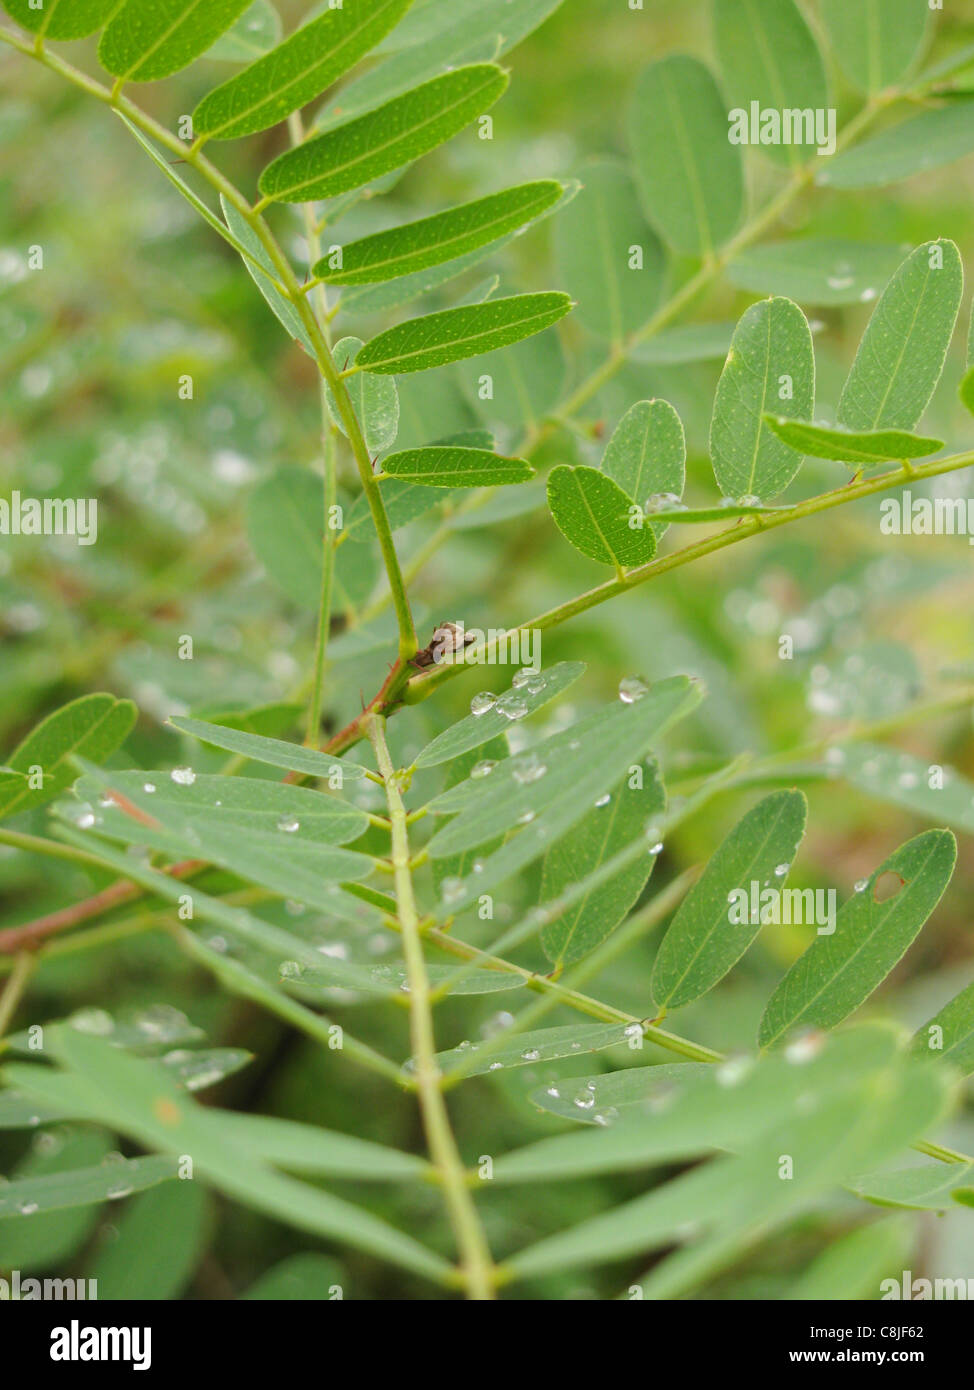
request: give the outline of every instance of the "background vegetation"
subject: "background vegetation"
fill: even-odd
[[[10,750],[49,712],[93,690],[135,700],[139,722],[107,768],[222,770],[228,756],[164,725],[174,713],[213,719],[251,710],[248,728],[300,742],[314,664],[319,583],[286,518],[261,504],[261,489],[284,468],[314,473],[323,453],[317,367],[272,317],[237,255],[194,215],[111,111],[18,52],[0,50],[0,495],[99,497],[99,544],[0,538],[0,750]],[[866,497],[669,572],[544,634],[544,665],[583,660],[588,670],[565,697],[511,732],[517,748],[614,699],[621,678],[701,677],[709,696],[667,736],[661,762],[674,794],[736,758],[811,749],[813,761],[851,730],[874,723],[886,745],[974,779],[971,559],[966,538],[883,536],[877,497]],[[54,936],[26,961],[7,937],[0,1016],[8,1032],[94,1008],[139,1025],[149,1050],[218,1049],[225,1077],[200,1092],[204,1106],[286,1118],[425,1154],[416,1099],[225,986],[173,936],[174,913],[149,900],[122,905]],[[687,432],[687,501],[714,502],[708,436],[713,398],[734,321],[773,284],[719,269],[668,325],[715,325],[706,360],[658,362],[644,345],[567,418],[563,406],[612,348],[587,326],[598,311],[566,280],[555,215],[407,312],[453,306],[498,274],[502,293],[569,288],[582,308],[508,357],[530,409],[477,401],[478,360],[401,379],[400,449],[488,425],[505,453],[532,443],[534,465],[597,464],[610,433],[632,402],[660,396],[677,407]],[[630,159],[630,96],[645,65],[675,50],[714,57],[708,5],[568,0],[503,60],[514,73],[488,142],[469,130],[345,215],[343,241],[533,178],[582,178],[592,157]],[[424,1298],[440,1296],[424,1276],[197,1183],[167,1183],[130,1198],[0,1223],[0,1269],[98,1275],[101,1297],[277,1297]],[[607,577],[559,534],[534,483],[533,504],[458,515],[454,494],[396,533],[421,645],[443,619],[502,629],[562,603]],[[764,237],[842,238],[867,248],[874,282],[850,295],[825,282],[799,301],[814,324],[819,401],[832,410],[874,304],[860,290],[879,289],[909,248],[950,237],[974,266],[974,162],[966,160],[872,189],[803,188]],[[837,888],[840,902],[901,843],[940,820],[903,797],[869,795],[835,768],[807,780],[808,827],[792,886]],[[649,1043],[479,1076],[448,1092],[451,1121],[468,1166],[571,1127],[528,1099],[570,1078],[673,1057]],[[840,1188],[688,1284],[697,1297],[797,1297],[823,1253],[871,1224],[878,1213]],[[338,732],[380,688],[397,651],[376,546],[340,571],[325,679],[323,731]],[[953,880],[930,924],[862,1013],[917,1029],[971,980],[969,811]],[[673,1176],[679,1163],[560,1182],[476,1189],[490,1247],[501,1256],[612,1208]],[[844,1278],[820,1277],[823,1296],[872,1297],[886,1272],[974,1277],[969,1211],[955,1204],[943,1213],[894,1213]],[[769,926],[730,977],[680,1013],[679,1033],[730,1055],[751,1049],[768,995],[813,936],[805,926]],[[0,855],[0,929],[18,928],[87,899],[118,880],[114,869],[41,854],[15,837],[50,833],[47,809],[13,819]],[[0,1168],[15,1178],[98,1164],[107,1152],[153,1150],[103,1124],[0,1129]],[[399,941],[368,913],[357,923],[272,896],[259,913],[333,960],[399,966]],[[452,1259],[452,1239],[435,1183],[353,1181],[354,1164],[323,1186]],[[431,738],[465,715],[479,690],[507,690],[510,672],[484,666],[443,684],[434,698],[396,713],[387,730],[396,766],[408,766]],[[712,797],[668,833],[642,905],[706,861],[758,794]],[[649,983],[662,925],[651,922],[582,986],[638,1020],[654,1015]],[[331,991],[325,1010],[372,1050],[399,1063],[410,1054],[408,997],[365,1003]],[[518,1290],[536,1299],[612,1298],[646,1272],[646,1255],[537,1274]],[[205,57],[172,79],[134,92],[143,108],[170,129],[236,67]],[[496,1034],[513,995],[447,996],[434,1010],[439,1048]],[[974,446],[974,421],[957,398],[967,338],[960,330],[923,428],[958,452]],[[504,886],[493,924],[466,912],[453,931],[484,946],[539,900],[539,864]],[[219,149],[219,166],[251,198],[260,172],[288,143],[281,126]],[[925,64],[974,44],[974,13],[950,3],[937,19]],[[842,466],[810,458],[785,500],[813,497],[847,480]],[[751,211],[780,191],[788,171],[752,153],[747,164]],[[974,1118],[964,1098],[930,1141],[974,1154]],[[302,208],[281,206],[272,216],[282,246],[305,273]],[[841,125],[863,101],[830,56]],[[213,896],[252,902],[240,880],[212,871],[201,882]],[[663,304],[699,269],[697,259],[671,256]],[[347,795],[374,816],[387,814],[380,787],[362,780]],[[351,460],[339,454],[340,499],[350,510],[360,489]],[[970,475],[959,471],[917,490],[965,496]],[[551,970],[534,940],[513,953],[529,971]],[[365,340],[405,311],[355,321]],[[95,73],[93,42],[65,55]],[[309,7],[281,1],[287,31]],[[43,272],[26,269],[29,246],[44,247]],[[794,635],[794,659],[779,659],[780,634]],[[560,1005],[544,1026],[578,1021]],[[188,373],[195,396],[179,400],[177,380]],[[193,636],[193,660],[179,659],[181,635]],[[687,543],[671,526],[662,554]],[[416,785],[432,796],[443,768]],[[281,776],[251,763],[247,776]]]

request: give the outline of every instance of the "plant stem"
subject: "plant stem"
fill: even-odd
[[[730,528],[628,571],[623,579],[610,580],[476,647],[466,648],[463,662],[442,666],[432,674],[413,677],[403,696],[404,703],[411,704],[426,698],[445,681],[453,678],[507,638],[525,630],[549,630],[618,595],[629,591],[664,574],[755,536],[884,491],[911,481],[935,477],[974,466],[974,451],[967,452],[916,466],[909,470],[901,466],[877,477],[844,486],[760,517],[746,517]]]
[[[369,715],[366,726],[385,786],[389,812],[398,915],[409,987],[410,1031],[416,1082],[430,1156],[440,1175],[444,1197],[455,1233],[469,1298],[488,1301],[494,1297],[495,1270],[485,1235],[468,1188],[464,1167],[454,1138],[442,1089],[443,1080],[436,1058],[430,989],[412,881],[405,807],[384,734],[384,719]]]
[[[391,531],[379,488],[372,474],[372,462],[344,380],[335,365],[325,335],[290,264],[260,213],[248,202],[236,187],[195,147],[189,147],[117,90],[108,88],[54,54],[36,50],[33,45],[0,26],[0,40],[52,70],[109,107],[121,113],[164,148],[194,169],[243,216],[269,255],[283,291],[299,315],[311,341],[320,373],[331,389],[347,433],[379,540],[398,621],[400,656],[404,664],[418,649],[415,630]]]
[[[34,968],[34,958],[31,952],[25,950],[18,955],[13,969],[0,997],[0,1040],[4,1037],[20,1003]]]

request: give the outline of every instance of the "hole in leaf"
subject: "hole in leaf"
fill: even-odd
[[[890,899],[897,895],[906,884],[906,880],[896,872],[890,870],[880,875],[875,882],[873,888],[874,901],[881,903]]]

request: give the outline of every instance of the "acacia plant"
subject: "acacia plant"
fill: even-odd
[[[684,53],[655,57],[631,93],[627,159],[595,159],[567,181],[544,174],[443,209],[401,222],[381,210],[407,168],[456,137],[485,170],[509,79],[503,56],[559,7],[559,0],[340,0],[312,6],[286,39],[268,0],[6,0],[2,44],[102,107],[145,151],[145,173],[231,247],[279,323],[318,379],[322,447],[313,467],[266,471],[247,502],[247,530],[268,592],[316,611],[295,642],[311,654],[287,701],[244,703],[218,687],[179,710],[88,692],[53,710],[6,752],[0,778],[1,843],[19,856],[64,865],[89,886],[49,912],[3,930],[4,1129],[73,1126],[67,1162],[19,1170],[0,1193],[0,1237],[134,1194],[203,1186],[305,1235],[407,1272],[410,1290],[550,1297],[564,1271],[612,1266],[629,1297],[674,1297],[707,1286],[767,1237],[840,1193],[904,1209],[946,1209],[970,1196],[972,1160],[935,1137],[974,1061],[974,986],[914,1034],[875,1018],[846,1024],[903,957],[949,887],[974,788],[958,771],[931,786],[926,762],[890,745],[894,731],[970,705],[971,689],[735,758],[666,758],[672,732],[708,699],[702,681],[673,669],[647,678],[642,649],[608,703],[582,659],[534,662],[554,631],[730,546],[759,550],[778,529],[823,526],[860,500],[970,468],[974,458],[918,431],[948,359],[964,288],[960,251],[942,235],[904,252],[773,233],[820,193],[871,190],[956,157],[969,143],[970,107],[952,80],[969,53],[920,68],[932,33],[926,0],[883,0],[889,28],[840,0],[714,0],[713,33],[720,72]],[[414,1097],[425,1143],[402,1145],[193,1099],[249,1062],[242,1047],[187,1047],[200,1032],[167,1001],[128,1020],[102,1005],[14,1030],[39,964],[141,933],[159,934],[228,996],[320,1047],[326,1074],[361,1074],[361,1120]],[[769,996],[751,1050],[728,1055],[691,1037],[675,1016],[721,984],[786,902],[814,902],[814,883],[785,899],[806,828],[805,785],[837,780],[933,822],[848,887],[837,916],[815,922]],[[509,553],[481,580],[483,628],[422,587],[430,563],[459,536],[552,524],[600,581],[509,622],[502,593]],[[602,435],[604,390],[646,366],[722,362],[710,423],[711,482],[698,473],[687,499],[685,424],[666,399],[628,399]],[[768,142],[751,154],[728,136],[729,111],[831,111],[830,81],[845,93],[835,148]],[[876,302],[841,390],[816,402],[816,333],[800,303],[835,307]],[[737,806],[735,826],[685,873],[665,869],[667,842],[716,800]],[[635,1012],[586,993],[585,984],[665,926],[651,972],[638,977]],[[534,1136],[514,1149],[479,1125],[465,1091],[509,1082]],[[503,289],[518,235],[542,218],[551,222],[554,288]],[[473,419],[465,429],[440,429],[430,393],[409,395],[415,373],[461,374]],[[187,113],[153,86],[207,55],[238,65]],[[627,1174],[606,1198],[527,1217],[534,1191]],[[888,1224],[853,1222],[847,1277],[891,1249]],[[692,316],[724,284],[760,294],[734,326]],[[253,187],[230,178],[239,140],[275,149]],[[451,723],[448,697],[473,664],[505,693],[473,688],[469,714]],[[165,729],[163,766],[145,766],[132,741],[135,725]],[[529,1195],[516,1224],[496,1217],[495,1191],[522,1184]],[[63,46],[97,35],[98,77]],[[351,653],[384,671],[361,702]],[[128,1156],[108,1164],[90,1135],[114,1135]],[[408,1047],[372,1024],[408,1013]],[[484,994],[512,1007],[482,1029]],[[826,490],[802,492],[806,457]],[[342,228],[366,214],[373,230],[351,239]]]

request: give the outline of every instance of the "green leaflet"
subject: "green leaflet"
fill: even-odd
[[[494,1171],[498,1181],[545,1180],[623,1170],[652,1163],[686,1160],[715,1149],[739,1150],[760,1134],[776,1128],[812,1095],[819,1103],[891,1065],[902,1048],[902,1037],[888,1025],[869,1024],[827,1036],[820,1051],[797,1066],[782,1054],[740,1056],[723,1063],[674,1063],[632,1065],[590,1076],[569,1076],[564,1082],[532,1092],[531,1100],[545,1110],[584,1129],[534,1143],[498,1160]],[[607,1127],[609,1134],[592,1135],[594,1125]]]
[[[74,1208],[87,1208],[149,1189],[176,1178],[178,1162],[175,1157],[154,1155],[149,1157],[128,1159],[121,1165],[98,1163],[93,1166],[73,1168],[64,1172],[40,1177],[17,1179],[5,1186],[0,1201],[0,1220],[22,1218],[26,1212],[32,1216]],[[0,1249],[10,1245],[5,1232],[0,1238]],[[85,1225],[94,1225],[96,1214],[92,1212]]]
[[[621,162],[604,160],[591,163],[579,172],[583,188],[554,224],[555,264],[559,280],[578,303],[578,318],[593,334],[619,345],[648,320],[659,301],[664,275],[664,254],[660,242],[644,220],[629,173]]]
[[[913,1049],[916,1054],[940,1059],[965,1075],[974,1073],[974,984],[970,984],[951,1000],[926,1024],[917,1031],[913,1043]]]
[[[125,740],[136,723],[137,711],[132,701],[118,700],[108,693],[83,696],[50,715],[28,734],[7,760],[10,770],[27,775],[28,783],[17,779],[0,781],[0,818],[40,807],[59,795],[74,781],[77,774],[71,759],[79,755],[93,762],[105,761]],[[30,780],[42,780],[42,785],[30,786]],[[39,768],[42,775],[39,779],[33,770]]]
[[[854,1180],[850,1185],[853,1191],[866,1200],[880,1206],[923,1210],[944,1211],[955,1209],[958,1203],[968,1206],[974,1205],[974,1164],[938,1163],[908,1169],[872,1174]]]
[[[902,261],[902,249],[895,246],[835,239],[798,238],[794,240],[765,244],[743,252],[732,261],[727,272],[729,280],[740,288],[763,294],[785,296],[802,305],[841,305],[868,302],[876,297]]]
[[[534,470],[528,462],[522,459],[504,457],[487,450],[450,446],[431,446],[424,448],[405,451],[391,455],[383,460],[382,467],[386,474],[418,483],[438,487],[462,487],[493,486],[528,482],[534,475]]]
[[[693,1245],[658,1264],[644,1287],[649,1297],[669,1297],[686,1287],[684,1261],[698,1259],[705,1253],[718,1267],[740,1256],[741,1248],[813,1202],[867,1165],[890,1155],[921,1132],[945,1110],[948,1093],[943,1085],[927,1088],[920,1070],[902,1063],[883,1073],[857,1078],[856,1084],[838,1088],[809,1114],[798,1107],[778,1126],[772,1126],[732,1155],[720,1157],[580,1225],[544,1239],[513,1257],[507,1266],[517,1278],[534,1277],[552,1271],[616,1260],[665,1245],[693,1240]],[[793,1159],[793,1180],[780,1180],[780,1154]]]
[[[527,679],[518,678],[520,683],[490,704],[482,696],[474,698],[481,713],[473,713],[441,733],[426,746],[415,760],[415,767],[428,767],[450,762],[505,732],[513,722],[523,719],[548,703],[575,682],[587,670],[583,662],[561,662],[547,670],[527,674]]]
[[[291,338],[300,344],[313,359],[317,355],[307,328],[294,304],[286,298],[276,284],[277,271],[267,251],[256,234],[239,212],[221,195],[221,206],[232,243],[240,250],[246,268],[269,307]]]
[[[853,464],[862,467],[887,461],[919,458],[934,454],[944,447],[944,441],[915,435],[901,430],[856,431],[826,428],[799,421],[794,421],[765,414],[764,421],[777,437],[796,451],[806,455]]]
[[[515,296],[443,311],[405,322],[380,334],[368,343],[358,356],[357,366],[379,374],[405,373],[428,370],[515,343],[553,325],[570,311],[573,303],[567,295],[555,291]]]
[[[956,840],[948,830],[930,830],[904,844],[882,864],[839,910],[833,935],[818,935],[802,957],[792,966],[773,993],[760,1024],[759,1041],[764,1048],[778,1042],[785,1033],[797,1027],[832,1028],[855,1010],[877,987],[904,954],[939,901],[951,878],[956,858]],[[887,874],[903,881],[897,892],[881,901],[876,900],[876,886]]]
[[[328,1256],[312,1253],[303,1253],[286,1257],[260,1275],[240,1297],[245,1300],[284,1302],[306,1301],[320,1303],[331,1300],[345,1286],[347,1281],[341,1266]]]
[[[854,786],[871,797],[903,807],[928,819],[974,835],[974,783],[952,767],[944,767],[936,779],[932,778],[929,760],[878,745],[855,741],[842,746],[842,759],[833,768]]]
[[[186,768],[165,772],[119,771],[100,772],[97,777],[81,777],[76,790],[80,800],[96,803],[95,825],[100,832],[113,837],[132,826],[152,834],[151,820],[162,827],[221,826],[226,830],[270,836],[283,847],[343,844],[360,836],[368,825],[365,813],[334,796],[303,787],[260,778],[196,774]],[[118,793],[122,799],[118,804],[101,806],[102,792]],[[127,812],[126,801],[145,813],[143,821],[135,821]]]
[[[439,1065],[445,1075],[460,1067],[466,1076],[482,1075],[508,1068],[528,1065],[539,1061],[544,1062],[604,1049],[626,1043],[635,1036],[642,1036],[641,1025],[577,1023],[566,1026],[518,1034],[503,1046],[491,1045],[489,1052],[481,1062],[475,1060],[479,1045],[474,1043],[467,1047],[459,1047],[436,1054]]]
[[[649,66],[638,79],[631,108],[629,131],[637,186],[648,217],[674,251],[698,255],[709,255],[727,241],[738,225],[744,206],[743,162],[739,148],[729,144],[726,107],[709,68],[694,58],[677,54]]]
[[[104,1182],[110,1171],[104,1162],[110,1149],[109,1136],[102,1130],[60,1129],[53,1144],[34,1147],[18,1165],[9,1184],[4,1184],[0,1208],[0,1253],[5,1269],[19,1268],[32,1273],[54,1269],[76,1256],[91,1236],[99,1217],[97,1203],[104,1200]],[[88,1193],[78,1191],[78,1170],[88,1177]],[[155,1159],[153,1179],[159,1181],[159,1164]],[[80,1196],[91,1196],[83,1206],[76,1199]],[[111,1175],[116,1186],[120,1180],[117,1172]]]
[[[710,436],[712,462],[717,483],[726,496],[767,502],[783,491],[798,473],[803,458],[770,431],[763,417],[770,411],[789,418],[810,419],[815,406],[815,357],[809,324],[798,305],[780,296],[751,305],[738,324],[716,392]]]
[[[281,740],[260,736],[218,724],[187,717],[173,716],[168,722],[175,728],[205,743],[239,755],[253,761],[323,779],[360,780],[365,774],[365,768],[342,758]]]
[[[637,764],[623,781],[591,808],[569,834],[551,848],[542,863],[541,902],[558,898],[565,890],[586,877],[634,841],[645,837],[652,818],[665,810],[666,798],[657,765],[652,761],[647,769]],[[541,944],[546,956],[558,968],[584,957],[610,935],[623,920],[644,889],[656,859],[648,852],[607,882],[595,888],[542,929]]]
[[[913,68],[924,46],[929,32],[932,15],[929,6],[909,0],[861,0],[852,6],[843,0],[819,0],[819,12],[827,30],[833,51],[842,70],[860,91],[875,93],[897,82]]]
[[[237,64],[251,62],[269,51],[280,41],[282,33],[282,23],[279,15],[271,0],[253,0],[250,6],[229,30],[225,32],[207,52],[206,57],[208,61],[220,61]]]
[[[401,19],[413,0],[345,0],[341,8],[329,9],[294,33],[280,45],[210,93],[199,103],[193,114],[193,133],[217,139],[233,139],[269,128],[312,100],[364,57]]]
[[[654,966],[651,989],[657,1005],[671,1009],[698,999],[720,981],[744,954],[761,929],[764,904],[756,915],[750,909],[755,884],[759,895],[769,888],[777,892],[784,890],[788,872],[803,837],[808,807],[802,792],[787,790],[770,794],[755,806],[726,837],[680,906],[661,943]],[[732,897],[744,902],[744,909],[736,908]]]
[[[437,489],[395,479],[384,479],[378,484],[391,530],[395,531],[409,524],[432,509],[443,500],[443,494]],[[374,540],[374,530],[367,498],[360,496],[346,514],[345,534],[348,542],[356,546],[365,545],[371,546]]]
[[[960,399],[966,408],[974,415],[974,367],[968,369],[960,385],[959,390]]]
[[[974,101],[958,100],[941,107],[924,111],[836,156],[817,174],[816,184],[839,189],[857,189],[879,187],[907,179],[918,173],[942,167],[974,153]]]
[[[937,240],[918,247],[900,266],[874,310],[842,392],[837,412],[838,424],[853,430],[873,430],[881,428],[914,429],[929,403],[941,375],[954,328],[963,290],[963,269],[958,249],[952,241]]]
[[[176,1181],[159,1185],[127,1203],[118,1221],[116,1238],[102,1244],[86,1274],[97,1282],[99,1300],[163,1300],[177,1298],[191,1278],[210,1234],[212,1214],[206,1190],[193,1181]],[[155,1155],[138,1163],[174,1166],[172,1159]],[[146,1250],[153,1250],[153,1259],[144,1258]]]
[[[65,41],[83,38],[99,30],[120,6],[124,0],[44,0],[40,8],[29,0],[2,0],[3,7],[21,26],[45,39]]]
[[[761,113],[772,111],[781,119],[786,109],[814,113],[829,109],[829,93],[823,60],[812,31],[794,0],[713,0],[715,40],[729,106],[749,115],[754,102]],[[811,131],[801,129],[802,143],[784,143],[784,129],[779,143],[759,144],[761,152],[777,163],[796,166],[805,162],[817,152]]]
[[[446,141],[487,110],[500,98],[508,84],[508,75],[493,64],[474,64],[447,72],[370,113],[350,121],[279,156],[260,174],[259,189],[264,198],[287,202],[307,202],[330,197],[360,187],[389,172],[410,163]]]
[[[639,401],[628,410],[613,432],[602,459],[601,470],[617,484],[628,497],[650,511],[661,501],[671,502],[682,496],[685,484],[686,443],[682,422],[676,410],[665,400]],[[654,522],[652,528],[657,540],[666,532],[666,522]]]
[[[890,1218],[861,1227],[838,1239],[815,1258],[794,1283],[787,1288],[784,1297],[789,1301],[870,1299],[875,1297],[883,1279],[901,1271],[906,1265],[915,1244],[915,1229],[909,1219]]]
[[[316,611],[320,600],[325,529],[323,480],[305,469],[287,467],[276,470],[259,484],[248,498],[246,514],[248,536],[254,552],[269,575],[293,603],[304,609]],[[369,544],[339,546],[335,557],[334,604],[336,611],[357,607],[370,595],[378,576],[371,531],[358,538]]]
[[[429,805],[434,814],[455,817],[430,840],[430,853],[434,858],[477,847],[497,835],[519,828],[517,837],[536,838],[537,821],[549,810],[569,817],[562,828],[566,832],[604,792],[609,791],[673,721],[683,716],[700,700],[697,688],[686,677],[676,677],[653,684],[645,696],[631,704],[615,702],[542,741],[527,753],[501,761],[486,778],[470,779],[441,794]]]
[[[450,0],[449,5],[414,0],[411,11],[383,48],[395,47],[395,54],[344,87],[338,96],[324,107],[317,123],[321,128],[370,110],[441,72],[464,63],[488,60],[496,61],[540,25],[561,4],[563,0]]]
[[[204,53],[248,8],[251,0],[125,0],[124,5],[113,17],[102,35],[98,49],[99,60],[104,68],[121,82],[146,82],[161,79],[187,66]]]
[[[368,820],[363,813],[331,796],[300,787],[263,780],[199,775],[191,785],[173,782],[167,773],[129,773],[86,775],[78,785],[83,804],[59,804],[58,813],[65,822],[127,844],[148,845],[178,859],[203,859],[286,897],[333,911],[336,883],[368,877],[374,862],[366,855],[337,847],[361,834]],[[91,851],[99,857],[108,857],[100,845]],[[112,800],[117,794],[124,798],[123,809]],[[193,892],[197,915],[204,915]]]
[[[529,224],[563,198],[565,186],[553,180],[541,180],[510,188],[442,213],[405,224],[341,246],[341,265],[333,265],[334,253],[324,256],[313,268],[314,275],[329,284],[347,286],[385,282],[449,262],[484,247]]]
[[[201,1107],[173,1087],[158,1066],[114,1050],[97,1038],[68,1030],[49,1036],[48,1047],[65,1070],[51,1073],[45,1068],[18,1068],[17,1084],[24,1088],[25,1072],[39,1073],[31,1084],[43,1099],[49,1089],[45,1075],[82,1096],[88,1116],[170,1156],[192,1154],[196,1174],[231,1198],[306,1233],[343,1241],[431,1279],[440,1279],[448,1266],[413,1239],[401,1234],[367,1211],[311,1185],[276,1173],[264,1160],[234,1138],[230,1127],[224,1130],[221,1113]]]
[[[465,751],[450,759],[444,769],[444,785],[447,789],[458,785],[467,779],[476,767],[478,777],[499,761],[507,757],[510,751],[508,736],[505,730],[495,734],[485,742]],[[444,883],[451,887],[450,880],[462,880],[470,874],[480,851],[463,851],[456,855],[438,858],[432,861],[431,868],[433,883],[438,893],[442,896]],[[484,849],[493,850],[503,842],[503,837],[498,837]],[[444,736],[448,737],[451,731],[447,730]]]
[[[363,371],[350,377],[346,385],[356,417],[362,430],[369,453],[374,456],[394,444],[399,428],[399,397],[395,381]],[[346,336],[334,345],[333,358],[340,372],[354,365],[363,346],[362,339]],[[348,432],[332,389],[326,385],[325,392],[329,412],[333,421],[347,438]]]
[[[652,527],[641,525],[641,512],[638,525],[630,525],[634,512],[633,502],[610,477],[596,469],[584,466],[557,465],[549,474],[547,488],[548,506],[559,530],[575,548],[588,557],[620,568],[640,564],[652,559],[656,551],[656,538]]]

